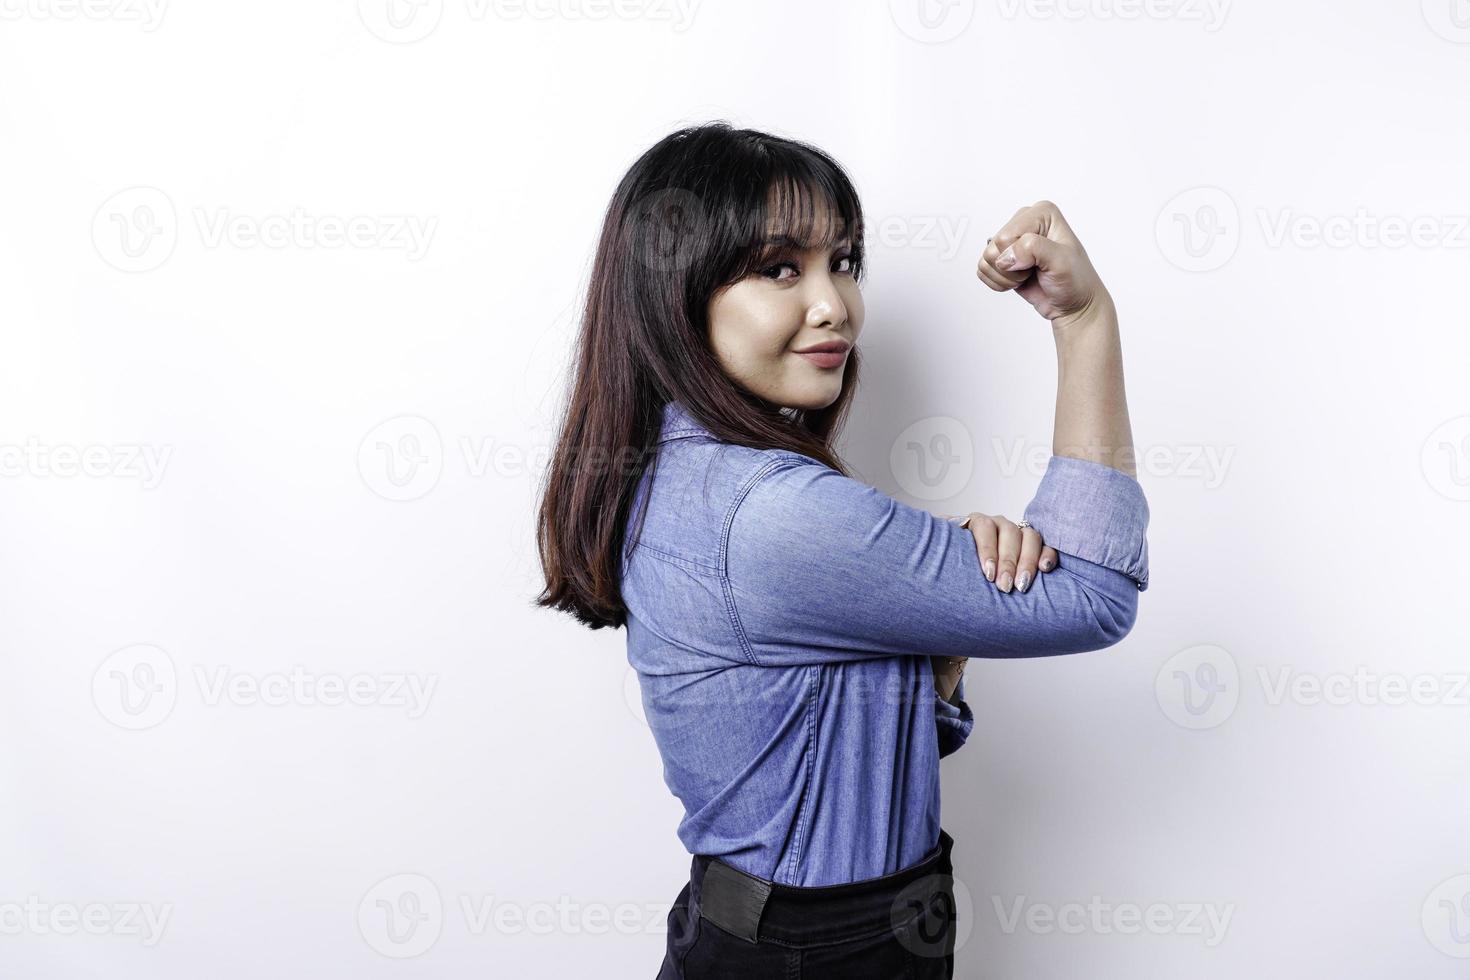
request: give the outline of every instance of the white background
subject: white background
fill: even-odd
[[[972,274],[983,241],[1021,205],[1055,199],[1081,236],[1120,307],[1130,408],[1150,506],[1152,578],[1133,634],[1104,653],[969,666],[975,734],[944,766],[944,817],[969,903],[957,975],[974,979],[1459,976],[1470,967],[1470,716],[1464,600],[1470,504],[1470,342],[1465,313],[1470,10],[1464,1],[1251,3],[971,0],[817,3],[633,0],[611,7],[428,0],[391,21],[383,3],[2,0],[0,65],[0,977],[653,977],[663,951],[664,914],[689,870],[653,741],[642,722],[621,634],[538,609],[532,514],[601,212],[626,166],[676,126],[718,118],[815,142],[850,168],[870,218],[864,386],[841,449],[868,481],[937,513],[1022,513],[1049,449],[1056,368],[1048,328],[1018,297],[993,295]],[[907,447],[955,435],[939,499]],[[1157,934],[1129,920],[1156,905]]]

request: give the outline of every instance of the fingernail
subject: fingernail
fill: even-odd
[[[996,564],[993,559],[987,559],[984,564],[985,576],[990,582],[995,582]]]
[[[1017,578],[1017,586],[1022,592],[1026,591],[1030,583],[1030,576],[1028,572],[1022,571]]]
[[[1012,580],[1010,572],[1005,572],[1000,575],[999,584],[1001,591],[1006,592],[1010,592],[1012,585]]]
[[[997,259],[996,264],[997,269],[1008,270],[1015,264],[1016,258],[1012,248],[1008,247]]]
[[[1048,571],[1052,568],[1052,564],[1050,559],[1045,559],[1040,562],[1039,567],[1044,571]]]

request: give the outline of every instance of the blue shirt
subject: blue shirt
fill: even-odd
[[[958,524],[908,505],[807,456],[783,450],[757,450],[718,441],[676,401],[664,407],[657,462],[637,487],[622,558],[628,661],[638,672],[646,717],[663,760],[665,783],[686,809],[677,834],[690,854],[710,854],[763,879],[804,887],[850,882],[891,873],[920,861],[937,843],[940,824],[939,760],[962,745],[974,724],[969,705],[944,702],[935,692],[929,656],[1034,657],[1097,650],[1118,642],[1131,630],[1147,577],[1147,503],[1138,481],[1104,464],[1054,455],[1024,516],[1062,556],[1058,568],[1037,576],[1028,592],[1003,593],[982,574],[973,536]],[[646,497],[647,513],[636,544],[630,536]]]

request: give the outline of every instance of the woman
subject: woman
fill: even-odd
[[[663,977],[896,977],[953,975],[954,918],[949,835],[940,827],[939,759],[960,747],[974,724],[959,675],[966,658],[1046,656],[1101,649],[1129,633],[1147,577],[1147,504],[1135,478],[1114,305],[1056,207],[1046,202],[1022,209],[987,243],[977,274],[993,291],[1015,290],[1052,323],[1060,375],[1052,458],[1021,523],[976,513],[958,525],[897,501],[851,477],[832,447],[859,380],[863,253],[860,201],[842,168],[817,148],[719,122],[677,131],[650,148],[623,178],[603,219],[567,409],[545,486],[537,532],[547,583],[538,603],[569,612],[592,628],[626,626],[628,659],[639,675],[647,718],[664,761],[664,780],[686,809],[677,834],[692,856],[690,877],[671,908]]]

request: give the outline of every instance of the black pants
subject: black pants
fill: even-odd
[[[715,857],[694,855],[689,880],[678,895],[668,917],[667,951],[657,980],[720,978],[796,980],[800,978],[915,978],[952,978],[956,918],[951,859],[952,838],[941,829],[937,846],[921,862],[892,874],[843,885],[802,888],[778,884],[743,873]]]

